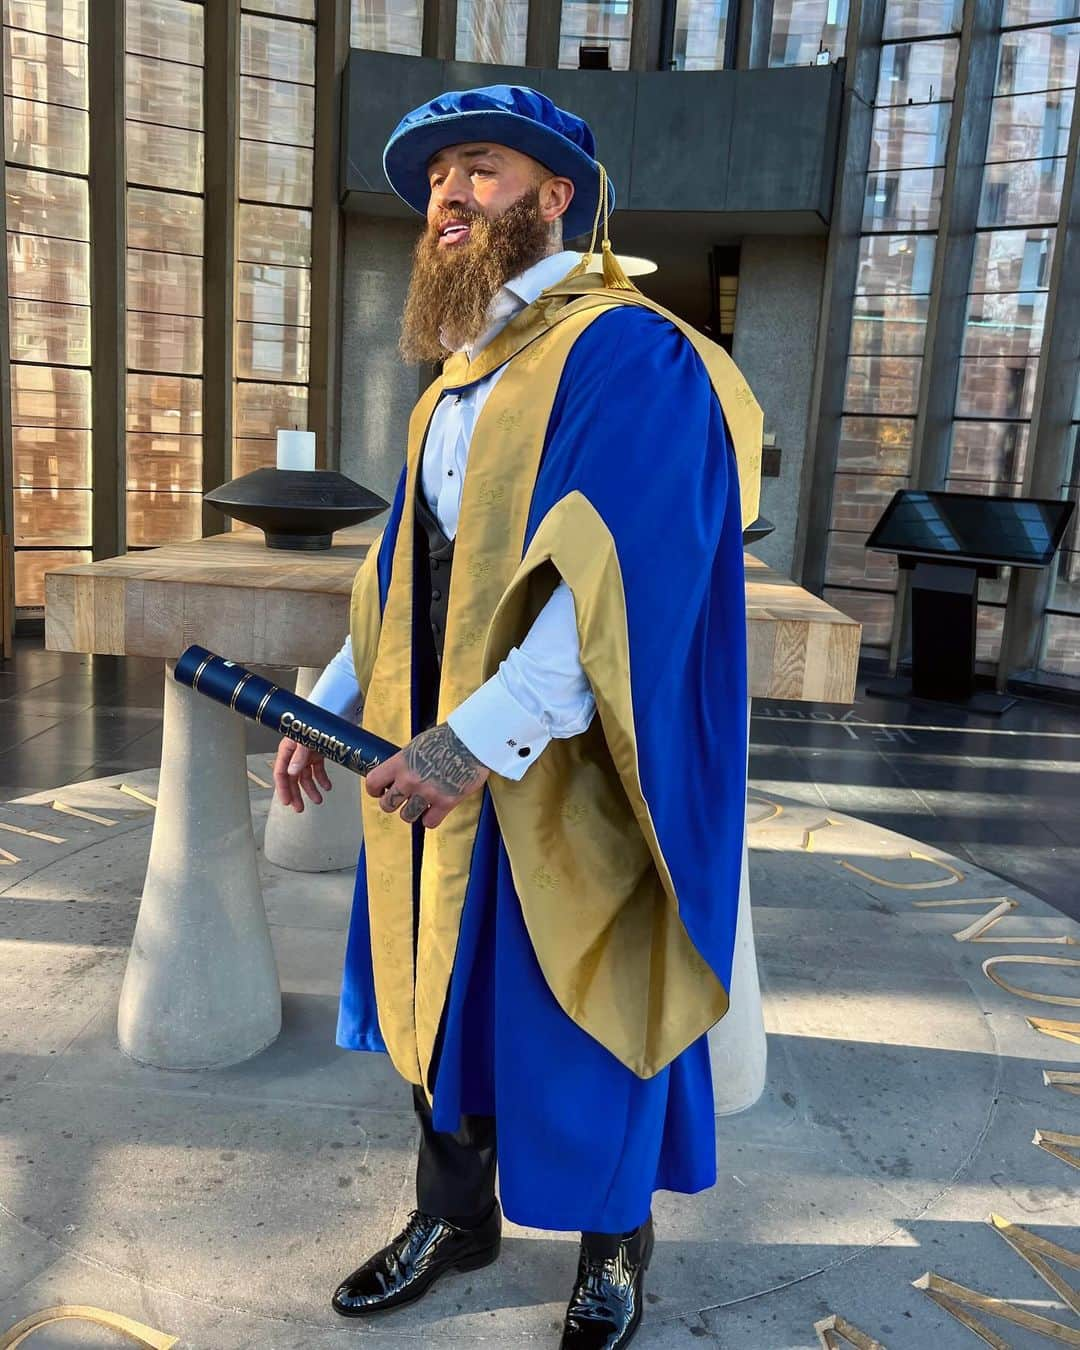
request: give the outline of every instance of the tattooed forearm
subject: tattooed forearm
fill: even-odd
[[[443,793],[454,796],[461,795],[485,770],[483,763],[467,749],[448,724],[439,724],[418,736],[406,746],[403,753],[408,769],[422,779],[431,782]]]

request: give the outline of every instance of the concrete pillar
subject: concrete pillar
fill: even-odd
[[[1077,380],[1077,353],[1080,348],[1080,116],[1074,115],[1071,125],[1062,198],[1056,235],[1023,489],[1024,495],[1056,499],[1064,495],[1063,487],[1069,480],[1075,431],[1073,402]],[[1008,609],[997,683],[999,691],[1013,673],[1037,669],[1041,660],[1045,609],[1052,597],[1058,564],[1044,569],[1012,569]],[[1073,103],[1080,90],[1079,77]]]
[[[422,56],[451,61],[456,57],[457,0],[422,0]]]
[[[346,222],[341,387],[341,430],[340,471],[392,501],[405,455],[409,417],[426,378],[418,369],[405,365],[397,351],[401,317],[411,269],[412,250],[421,227],[419,219],[348,216]]]
[[[203,375],[202,380],[202,490],[206,494],[233,478],[233,439],[236,362],[236,302],[238,187],[240,98],[240,5],[224,4],[204,8],[204,37],[205,55],[203,110],[206,124],[214,127],[216,134],[205,138],[203,211],[205,239],[202,294]],[[215,535],[228,532],[232,524],[223,512],[204,499],[202,506],[202,534]],[[118,443],[109,437],[95,441],[99,447]],[[115,28],[107,30],[110,45],[117,45]],[[123,158],[118,178],[123,192]],[[125,406],[121,392],[121,417]],[[123,342],[124,322],[119,328]]]
[[[344,224],[341,210],[338,178],[341,159],[341,113],[344,83],[342,75],[350,50],[350,0],[319,0],[316,6],[315,53],[314,163],[312,173],[309,378],[307,427],[316,434],[316,467],[337,469],[340,461],[340,405],[342,306],[344,259]]]
[[[281,1026],[281,1003],[276,965],[260,889],[250,811],[243,720],[233,712],[175,682],[172,663],[166,663],[162,763],[148,870],[120,999],[117,1031],[121,1050],[136,1060],[159,1068],[187,1070],[225,1067],[251,1057],[274,1041]]]
[[[811,591],[820,595],[824,580],[836,461],[838,453],[864,205],[867,167],[872,143],[874,107],[878,83],[885,0],[851,0],[846,41],[844,101],[815,355],[815,370],[808,423],[809,437],[798,500],[805,505],[797,520],[791,576]]]
[[[1002,0],[980,0],[965,6],[952,105],[936,245],[913,446],[910,479],[912,486],[936,489],[944,488],[950,454],[960,357],[962,351],[982,185],[997,69]]]
[[[774,433],[780,452],[780,476],[762,479],[760,513],[776,525],[773,533],[752,546],[752,553],[785,575],[794,575],[796,523],[800,515],[800,491],[806,447],[811,441],[809,419],[814,377],[814,336],[821,306],[826,240],[814,237],[750,236],[741,245],[733,358],[763,404],[766,433]]]
[[[766,1083],[767,1047],[752,921],[749,886],[747,833],[744,828],[738,917],[728,1013],[710,1032],[709,1042],[714,1088],[714,1108],[717,1115],[732,1115],[752,1107],[761,1096]]]
[[[737,29],[735,36],[735,67],[741,70],[768,67],[772,32],[774,5],[773,0],[743,0],[735,9]]]
[[[561,0],[530,0],[528,10],[525,63],[527,67],[534,67],[542,69],[553,69],[558,67],[561,23]]]
[[[91,295],[95,298],[89,316],[92,363],[90,374],[95,439],[92,459],[91,536],[95,558],[108,558],[124,552],[127,546],[125,475],[114,447],[122,443],[125,424],[125,366],[127,239],[124,157],[124,124],[125,54],[116,34],[125,30],[124,0],[106,0],[97,6],[84,57],[87,63],[89,103],[94,122],[94,134],[89,140],[88,185],[89,227],[94,244],[89,257]]]
[[[320,872],[353,868],[357,862],[361,838],[360,794],[363,780],[338,764],[326,760],[326,769],[333,787],[319,806],[305,799],[305,809],[301,814],[281,804],[275,796],[271,804],[266,825],[263,850],[268,861],[287,869],[300,872]],[[301,667],[297,675],[295,692],[302,697],[308,697],[322,671],[316,668]]]
[[[674,7],[669,11],[667,0],[635,0],[631,16],[631,33],[628,68],[634,71],[654,71],[668,67],[661,64],[663,55],[670,61],[671,37],[667,30],[674,17]]]
[[[942,489],[946,482],[975,243],[998,60],[1003,0],[973,0],[964,7],[936,243],[909,479],[911,487]],[[895,673],[910,648],[911,600],[910,571],[901,571],[889,658],[890,671]]]

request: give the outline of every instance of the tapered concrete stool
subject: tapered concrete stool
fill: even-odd
[[[161,1068],[189,1070],[222,1067],[250,1058],[276,1039],[281,1025],[281,1002],[277,971],[258,875],[247,778],[243,719],[174,681],[172,662],[166,664],[162,758],[157,805],[147,873],[119,1005],[118,1030],[120,1048],[136,1060]]]
[[[320,872],[352,868],[357,864],[361,838],[360,796],[363,779],[328,759],[324,765],[333,787],[329,793],[323,793],[323,802],[317,806],[305,798],[305,810],[301,813],[280,804],[275,794],[268,812],[263,849],[266,859],[286,869],[302,872]],[[300,667],[297,674],[295,691],[298,696],[308,697],[322,671],[318,668]]]
[[[754,940],[749,883],[747,834],[744,827],[739,903],[728,1012],[709,1034],[709,1046],[713,1073],[714,1107],[717,1115],[731,1115],[747,1109],[758,1101],[766,1085],[767,1050],[757,957]],[[748,705],[747,724],[749,728],[750,709]]]

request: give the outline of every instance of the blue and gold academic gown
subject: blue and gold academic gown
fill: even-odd
[[[402,1076],[428,1091],[436,1129],[454,1131],[463,1113],[496,1117],[502,1204],[513,1222],[547,1229],[621,1232],[645,1220],[655,1188],[694,1192],[716,1181],[714,1114],[706,1031],[726,1012],[737,914],[744,821],[747,682],[742,527],[758,513],[761,411],[727,354],[635,291],[609,290],[581,276],[552,288],[519,315],[471,362],[456,355],[413,411],[407,461],[384,532],[356,577],[350,627],[367,728],[401,745],[424,727],[423,654],[430,618],[418,569],[416,500],[424,438],[437,400],[507,364],[474,428],[454,549],[437,709],[440,720],[494,672],[563,577],[574,594],[582,664],[596,698],[597,714],[586,733],[551,743],[518,783],[495,775],[433,831],[407,826],[362,793],[364,834],[343,976],[337,1039],[345,1048],[388,1052]]]

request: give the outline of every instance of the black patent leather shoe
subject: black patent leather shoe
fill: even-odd
[[[641,1321],[644,1274],[651,1259],[654,1243],[652,1216],[631,1236],[620,1241],[613,1256],[597,1257],[582,1246],[576,1284],[568,1307],[560,1350],[619,1350],[629,1344]]]
[[[401,1233],[343,1281],[332,1296],[332,1307],[344,1317],[359,1317],[405,1305],[418,1299],[447,1271],[473,1271],[488,1265],[498,1257],[501,1239],[501,1211],[497,1201],[490,1217],[476,1228],[461,1228],[448,1221],[418,1211],[413,1213]]]

